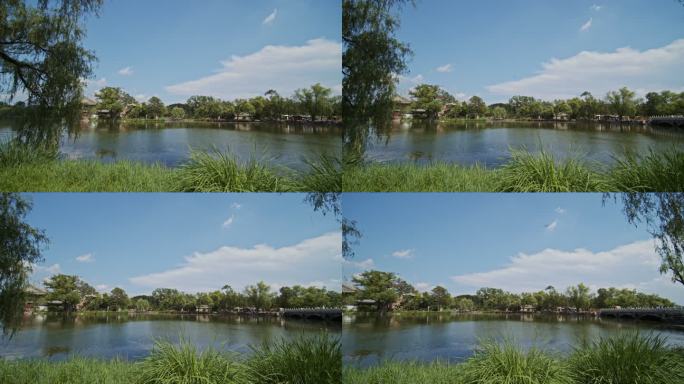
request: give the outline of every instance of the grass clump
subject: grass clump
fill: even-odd
[[[62,362],[54,362],[43,360],[0,361],[0,383],[7,384],[90,384],[94,383],[105,384],[126,384],[135,383],[140,373],[138,367],[130,363],[119,360],[104,361],[95,359],[79,358],[75,358]]]
[[[325,154],[320,154],[317,159],[304,159],[310,170],[302,176],[300,190],[304,191],[321,192],[338,192],[342,191],[342,174],[343,167],[339,158]]]
[[[684,190],[684,153],[673,149],[658,154],[651,149],[648,154],[643,156],[631,152],[626,154],[623,158],[616,158],[616,164],[610,174],[615,191],[636,192],[674,192]]]
[[[243,163],[234,154],[214,150],[209,152],[199,151],[193,151],[188,161],[180,166],[175,177],[175,186],[177,190],[187,192],[248,192],[252,191],[271,192],[286,192],[295,189],[294,183],[286,178],[278,176],[270,169],[253,159]]]
[[[251,370],[256,376],[254,382],[262,384],[275,384],[286,383],[290,384],[327,383],[339,383],[342,375],[342,353],[339,339],[330,337],[326,333],[318,336],[310,337],[301,336],[291,341],[282,340],[274,343],[266,343],[253,349],[253,353],[247,363]]]
[[[152,353],[140,364],[140,375],[138,383],[143,384],[236,384],[249,383],[249,374],[244,365],[238,362],[231,356],[220,353],[212,349],[208,349],[198,352],[195,346],[189,343],[183,342],[178,346],[168,342],[161,341],[156,343]]]
[[[475,355],[464,364],[464,382],[470,384],[573,384],[569,374],[566,364],[544,352],[534,348],[524,352],[510,343],[499,344],[486,342]]]
[[[656,335],[643,336],[635,332],[630,332],[611,338],[604,338],[592,343],[585,343],[578,347],[570,359],[573,375],[577,384],[669,384],[684,383],[684,356],[667,346],[664,339]]]
[[[55,161],[59,159],[59,153],[56,149],[47,147],[39,147],[35,148],[14,140],[10,140],[8,141],[0,142],[0,168],[18,166],[24,164],[34,164],[47,163]]]

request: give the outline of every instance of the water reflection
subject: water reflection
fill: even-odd
[[[470,357],[479,344],[485,340],[494,340],[499,342],[511,340],[524,348],[535,346],[558,352],[569,352],[574,345],[583,340],[594,340],[599,337],[610,336],[625,330],[637,330],[647,333],[653,332],[661,334],[666,337],[669,343],[676,345],[684,345],[684,329],[679,328],[665,327],[657,323],[623,322],[609,321],[587,316],[522,314],[482,314],[419,313],[381,316],[346,315],[343,320],[343,335],[342,339],[345,362],[362,366],[373,365],[384,359],[415,360],[427,361],[442,359],[458,362]]]
[[[59,361],[71,355],[76,355],[106,358],[120,357],[127,359],[139,359],[147,356],[156,339],[162,339],[177,342],[182,338],[195,344],[200,348],[211,347],[223,350],[250,353],[250,346],[264,342],[322,332],[337,334],[341,331],[341,324],[337,322],[324,322],[287,320],[274,317],[251,317],[212,315],[198,315],[106,313],[108,314],[80,314],[69,316],[55,314],[25,317],[20,329],[12,338],[0,340],[0,357],[12,359],[17,358],[41,357]]]
[[[389,128],[375,131],[371,136],[375,138],[366,149],[368,159],[383,162],[409,162],[428,163],[434,161],[456,162],[465,165],[481,164],[490,167],[498,167],[510,159],[511,149],[525,149],[537,153],[543,148],[558,157],[579,156],[586,160],[603,164],[612,164],[615,156],[619,156],[628,151],[643,153],[651,149],[659,151],[673,147],[684,148],[684,130],[672,128],[655,128],[646,126],[593,123],[559,122],[460,122],[456,123],[396,122]]]

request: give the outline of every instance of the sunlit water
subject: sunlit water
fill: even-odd
[[[293,321],[276,318],[264,318],[208,315],[144,315],[110,314],[107,315],[82,315],[65,317],[61,315],[37,316],[26,319],[22,327],[10,338],[0,339],[0,357],[9,359],[26,358],[48,358],[54,360],[60,360],[73,355],[103,358],[107,359],[117,357],[134,360],[143,358],[148,355],[156,340],[166,340],[177,343],[181,338],[201,348],[213,347],[219,350],[250,353],[250,345],[324,332],[338,336],[341,328],[341,323]]]
[[[332,156],[341,153],[341,128],[332,126],[291,125],[276,123],[193,123],[180,122],[164,124],[144,123],[118,123],[82,124],[75,136],[63,138],[61,151],[69,159],[98,159],[104,162],[111,162],[124,159],[152,163],[158,162],[171,167],[177,166],[189,158],[190,149],[201,150],[229,150],[245,161],[253,158],[264,161],[276,166],[299,170],[306,169],[305,158],[315,159],[321,152]],[[0,139],[6,139],[12,135],[12,122],[0,122]]]
[[[605,165],[612,164],[616,156],[620,156],[629,151],[640,154],[646,154],[651,149],[657,152],[672,148],[684,149],[684,129],[596,124],[532,122],[518,123],[489,122],[485,123],[437,124],[405,124],[395,123],[391,129],[380,132],[377,138],[373,140],[366,153],[368,159],[380,162],[410,162],[427,163],[433,161],[451,162],[466,165],[478,164],[493,168],[500,166],[511,158],[511,149],[526,149],[537,154],[542,148],[560,159],[575,156],[587,161]]]
[[[437,359],[458,362],[471,357],[481,341],[490,340],[502,341],[511,340],[517,345],[527,348],[533,346],[560,353],[568,352],[581,340],[595,340],[600,337],[606,337],[630,330],[638,330],[644,334],[655,332],[665,337],[670,344],[684,346],[684,329],[667,328],[657,323],[622,322],[566,316],[516,315],[495,315],[406,314],[383,316],[344,316],[342,343],[345,363],[361,366],[370,366],[386,359],[432,361]]]

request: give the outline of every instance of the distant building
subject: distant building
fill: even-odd
[[[33,285],[29,284],[25,291],[26,297],[26,301],[24,307],[24,313],[32,313],[38,311],[44,310],[45,307],[42,305],[44,298],[47,294],[46,290],[36,287]]]
[[[520,312],[525,313],[531,313],[535,312],[535,306],[529,305],[524,305],[520,306]]]
[[[203,313],[208,314],[206,313],[211,313],[211,307],[208,305],[198,305],[200,306],[196,306],[196,313]]]
[[[393,108],[392,113],[393,119],[398,120],[411,112],[411,108],[412,102],[408,99],[399,95],[395,95],[392,100],[393,102]]]

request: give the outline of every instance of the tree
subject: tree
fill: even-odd
[[[357,294],[360,299],[369,299],[375,301],[378,309],[382,312],[389,310],[391,306],[399,297],[397,290],[397,276],[393,273],[372,270],[366,271],[358,275],[353,277],[353,283],[361,289]]]
[[[567,292],[568,299],[571,305],[575,307],[578,311],[585,310],[589,309],[591,302],[590,289],[582,283],[575,286],[568,287]]]
[[[303,110],[310,115],[313,121],[317,120],[320,117],[326,115],[330,115],[332,109],[330,97],[332,90],[329,88],[323,87],[319,82],[307,89],[297,89],[294,94],[294,99],[301,105]]]
[[[342,58],[343,90],[342,108],[347,126],[345,130],[345,146],[359,154],[363,151],[367,138],[371,131],[368,120],[372,118],[377,128],[391,121],[392,101],[396,88],[397,76],[406,73],[406,61],[411,52],[408,46],[394,36],[400,24],[398,17],[392,12],[400,9],[409,0],[343,0],[342,13],[342,37],[344,49]]]
[[[84,48],[81,44],[85,34],[81,21],[82,17],[89,13],[96,13],[101,5],[102,0],[56,0],[22,1],[0,1],[0,94],[4,93],[9,94],[10,99],[22,91],[26,93],[28,105],[32,107],[31,113],[25,114],[20,124],[20,129],[17,136],[19,140],[33,145],[44,144],[55,145],[59,143],[60,134],[68,124],[63,124],[63,119],[72,122],[80,118],[82,80],[92,76],[92,63],[95,59],[94,54]]]
[[[72,312],[81,301],[81,295],[79,289],[79,284],[80,280],[78,276],[72,275],[58,274],[51,277],[43,283],[48,290],[47,296],[48,300],[61,301],[65,312]]]
[[[442,110],[445,104],[456,100],[447,92],[443,90],[437,85],[421,84],[411,90],[410,94],[413,99],[413,104],[414,108],[425,110],[428,118],[435,118]]]
[[[95,96],[98,101],[98,106],[96,107],[100,110],[109,110],[109,117],[113,119],[117,118],[125,111],[129,104],[135,104],[135,99],[120,88],[116,87],[104,87],[97,92]]]
[[[174,107],[170,112],[171,118],[175,120],[181,120],[185,118],[185,111],[183,108],[179,107]]]
[[[475,307],[475,303],[469,298],[463,297],[459,298],[456,298],[454,302],[454,307],[459,311],[464,312],[468,312],[472,311]]]
[[[472,96],[469,100],[467,106],[467,112],[469,117],[473,117],[478,118],[485,115],[487,111],[487,106],[483,99],[477,96]]]
[[[268,309],[270,308],[273,300],[273,294],[269,285],[262,281],[261,281],[254,285],[250,285],[245,288],[245,294],[250,305],[256,308],[257,310]]]
[[[149,301],[145,299],[141,298],[135,301],[135,307],[138,312],[145,312],[149,311],[151,307]]]
[[[625,86],[618,91],[612,91],[607,93],[607,98],[611,111],[619,116],[620,120],[625,116],[633,116],[636,112],[636,106],[635,93],[631,91]]]
[[[644,224],[656,241],[656,251],[661,256],[660,274],[671,273],[672,282],[677,282],[684,285],[684,193],[678,192],[656,193],[647,193],[635,192],[616,195],[621,197],[623,205],[623,211],[629,223],[636,225]]]
[[[31,211],[32,205],[18,194],[12,193],[0,193],[0,323],[2,323],[3,333],[11,331],[16,325],[22,314],[25,300],[25,289],[28,282],[28,275],[33,265],[43,260],[42,251],[49,241],[43,231],[33,227],[24,221],[27,214]]]
[[[116,311],[120,310],[124,310],[128,308],[129,304],[129,300],[128,296],[122,288],[116,287],[111,290],[109,304],[111,308]]]
[[[443,307],[448,307],[451,302],[451,296],[445,287],[437,286],[431,290],[432,302],[438,307],[438,311],[441,311]]]
[[[501,120],[506,118],[506,111],[503,107],[499,106],[497,106],[491,110],[492,112],[492,116],[494,119]]]
[[[157,97],[153,96],[148,100],[147,107],[147,113],[157,119],[162,116],[166,113],[166,109],[163,102]]]

